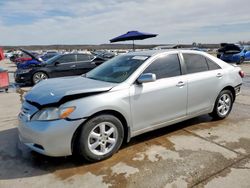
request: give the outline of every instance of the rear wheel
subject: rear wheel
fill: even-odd
[[[48,77],[46,73],[42,72],[38,72],[34,73],[34,75],[32,77],[33,84],[36,84],[42,80],[48,79]]]
[[[97,161],[103,160],[110,157],[111,156],[119,149],[122,143],[124,135],[124,131],[123,126],[119,119],[112,115],[104,114],[105,115],[100,115],[95,117],[91,119],[85,124],[83,125],[79,139],[79,154],[85,159],[92,162]]]
[[[223,119],[227,117],[228,116],[232,109],[233,103],[233,96],[231,91],[229,90],[222,90],[216,100],[213,111],[210,115],[214,118],[217,119]]]

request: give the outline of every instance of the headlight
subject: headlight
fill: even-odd
[[[48,108],[45,108],[39,111],[33,116],[31,120],[37,120],[42,121],[51,120],[64,119],[68,117],[75,109],[75,107],[69,107],[59,108],[52,107]]]
[[[33,69],[21,69],[16,73],[20,74],[24,74],[29,72]]]

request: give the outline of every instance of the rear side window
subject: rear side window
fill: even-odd
[[[169,54],[169,55],[162,57],[161,57],[157,59],[147,67],[144,73],[151,73],[155,74],[157,79],[158,79],[177,76],[182,74],[181,73],[181,72],[179,59],[177,54]]]
[[[207,63],[210,71],[211,70],[221,69],[221,67],[217,64],[211,60],[207,58],[206,59]]]
[[[75,55],[73,54],[67,54],[69,55],[64,55],[64,56],[59,58],[57,61],[57,62],[62,63],[76,62],[75,61]]]
[[[199,72],[208,71],[208,67],[207,63],[206,58],[201,55],[197,54],[183,54],[184,60],[186,64],[187,68],[187,72],[190,73],[195,73]]]

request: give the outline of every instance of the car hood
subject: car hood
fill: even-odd
[[[112,87],[116,86],[118,84],[89,79],[82,76],[79,76],[75,77],[70,77],[58,78],[50,79],[42,81],[33,87],[25,96],[25,100],[31,103],[37,104],[37,106],[41,106],[45,105],[59,103],[60,106],[60,104],[74,99],[79,98],[96,94],[103,92],[109,91]]]
[[[229,54],[233,54],[240,53],[242,49],[241,50],[240,46],[233,44],[224,44],[219,50],[218,48],[218,52],[223,53]]]
[[[32,53],[26,50],[22,49],[20,49],[22,52],[28,55],[33,59],[39,62],[41,62],[43,61],[32,54]]]

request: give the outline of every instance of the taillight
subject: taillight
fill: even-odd
[[[244,71],[240,70],[239,73],[239,74],[241,77],[242,79],[245,75]]]

